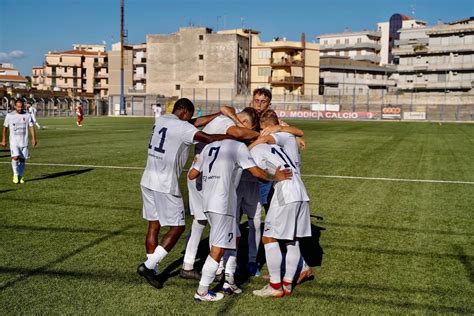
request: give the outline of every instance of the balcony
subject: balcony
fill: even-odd
[[[376,55],[358,55],[351,57],[355,60],[364,61],[368,61],[376,64],[380,63],[381,59],[381,57]]]
[[[142,87],[130,87],[128,90],[129,93],[142,93],[142,94],[146,93],[146,87],[144,86]]]
[[[283,67],[300,66],[300,67],[304,65],[304,61],[302,60],[296,60],[290,57],[288,58],[281,57],[283,58],[271,58],[271,60],[270,62],[272,67],[274,68]]]
[[[404,90],[417,90],[421,91],[434,90],[440,91],[453,90],[462,90],[467,91],[473,88],[473,86],[470,80],[464,80],[460,81],[436,82],[414,83],[410,83],[402,82],[398,83],[397,88]]]
[[[377,43],[367,42],[363,43],[351,43],[343,44],[325,45],[321,45],[320,47],[320,52],[327,51],[342,50],[346,50],[367,49],[378,51],[382,50],[381,49],[381,44]]]
[[[286,76],[284,77],[274,77],[276,78],[270,77],[268,78],[268,82],[273,85],[300,85],[304,83],[303,77],[290,76]]]
[[[134,74],[133,76],[133,80],[135,81],[139,81],[146,80],[146,74]]]
[[[94,68],[107,68],[108,66],[108,62],[94,62]]]
[[[108,74],[106,73],[94,73],[94,78],[108,78]]]
[[[97,83],[95,84],[94,85],[94,89],[108,89],[108,88],[107,84],[103,84]]]

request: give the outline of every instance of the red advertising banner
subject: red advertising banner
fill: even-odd
[[[295,118],[300,119],[339,120],[349,120],[372,119],[380,119],[380,112],[340,112],[320,111],[298,110],[293,111],[285,110],[276,110],[278,117],[282,119],[291,119]]]

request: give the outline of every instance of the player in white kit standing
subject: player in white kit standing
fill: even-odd
[[[309,198],[301,178],[299,168],[282,147],[277,145],[259,144],[251,148],[251,154],[258,166],[271,170],[281,166],[292,169],[293,175],[292,179],[274,184],[274,191],[264,225],[264,231],[262,240],[265,248],[266,259],[270,277],[270,283],[262,289],[253,292],[256,296],[269,297],[279,297],[292,294],[292,285],[301,255],[298,242],[298,238],[311,236],[311,227],[309,207]],[[278,241],[286,243],[287,253],[285,258],[286,270],[282,283],[281,274],[282,255]]]
[[[195,259],[202,233],[207,223],[207,219],[202,208],[202,178],[200,177],[193,180],[187,179],[190,212],[194,217],[190,234],[187,245],[183,262],[183,267],[180,272],[180,277],[188,279],[195,279],[199,280],[201,277],[200,273],[194,270]],[[244,127],[236,126],[236,123],[228,117],[222,115],[216,118],[203,128],[203,132],[210,134],[226,134],[232,136],[236,139],[244,141],[256,139],[260,134],[252,129],[257,128],[259,119],[255,110],[249,107],[237,114],[237,117]],[[230,259],[229,265],[234,267],[229,267],[226,272],[232,274],[235,272],[236,262],[235,254],[233,254]],[[195,159],[197,159],[205,144],[199,144],[195,145]]]
[[[37,111],[36,107],[34,107],[31,103],[27,102],[27,110],[30,115],[31,115],[31,119],[34,124],[35,124],[38,129],[42,129],[41,128],[40,124],[37,122],[36,115]]]
[[[25,181],[24,176],[24,171],[27,159],[29,158],[28,145],[29,136],[28,131],[31,133],[31,143],[34,148],[37,144],[36,133],[34,128],[34,124],[29,113],[26,112],[23,107],[24,105],[22,99],[17,99],[15,103],[15,110],[7,114],[4,122],[1,146],[6,147],[7,143],[6,139],[7,129],[9,130],[9,142],[12,160],[11,162],[13,173],[13,183],[19,183],[23,184]]]
[[[157,288],[161,288],[162,284],[156,276],[155,270],[157,266],[174,246],[185,229],[184,207],[179,186],[178,179],[187,160],[190,145],[194,142],[199,141],[205,143],[231,138],[226,135],[210,135],[200,131],[195,127],[204,125],[221,114],[219,113],[191,120],[194,112],[194,105],[189,99],[183,98],[176,101],[172,114],[164,115],[156,120],[148,148],[148,155],[147,164],[140,183],[142,192],[143,204],[143,216],[148,222],[148,229],[145,244],[148,259],[137,267],[137,272],[146,279],[148,283]],[[161,226],[170,226],[169,230],[158,244],[158,236]]]
[[[203,150],[199,158],[193,165],[188,175],[188,179],[196,179],[202,172],[203,182],[203,209],[211,226],[210,235],[210,241],[211,249],[202,270],[202,276],[197,291],[194,296],[194,300],[205,301],[216,301],[223,298],[223,294],[209,291],[209,286],[215,277],[219,262],[226,250],[236,250],[236,240],[239,235],[237,220],[237,187],[243,169],[248,169],[251,174],[261,179],[279,181],[291,178],[291,171],[277,169],[274,176],[256,166],[245,144],[232,140],[225,140],[209,144]],[[234,283],[233,293],[241,292]]]

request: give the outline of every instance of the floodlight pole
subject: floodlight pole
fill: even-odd
[[[120,76],[120,115],[126,115],[124,100],[124,0],[121,0],[121,28],[120,32],[121,50],[121,57]]]

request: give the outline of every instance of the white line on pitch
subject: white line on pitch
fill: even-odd
[[[329,175],[304,174],[301,176],[306,177],[333,178],[340,179],[370,180],[386,181],[405,182],[411,182],[434,183],[461,184],[474,184],[474,182],[465,181],[443,180],[435,180],[413,179],[388,178],[370,177],[345,176]],[[87,165],[73,164],[42,163],[35,163],[27,162],[28,165],[48,166],[71,167],[96,168],[113,169],[143,170],[144,170],[144,167],[118,166]],[[10,162],[0,162],[6,164],[10,164]]]

